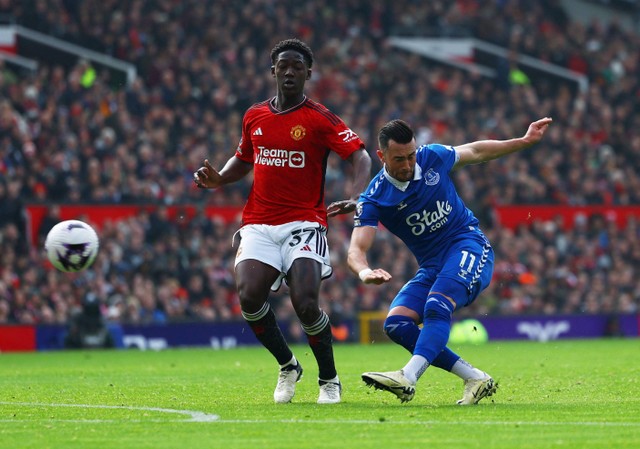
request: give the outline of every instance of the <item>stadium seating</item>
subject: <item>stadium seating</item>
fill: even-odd
[[[512,205],[629,206],[640,205],[640,66],[638,33],[615,24],[575,22],[554,0],[536,2],[523,11],[519,2],[493,2],[480,8],[478,1],[414,2],[407,0],[368,2],[279,2],[218,0],[170,2],[89,1],[60,3],[45,12],[24,1],[8,12],[12,22],[135,64],[138,77],[130,86],[116,85],[112,74],[81,60],[67,67],[62,63],[43,63],[34,73],[0,62],[0,323],[65,323],[89,290],[99,296],[110,319],[126,322],[239,319],[239,306],[233,283],[231,236],[238,226],[198,215],[187,220],[163,216],[163,207],[106,224],[101,230],[101,254],[92,271],[73,277],[49,269],[40,248],[44,234],[57,219],[55,205],[154,205],[237,206],[244,203],[250,180],[212,192],[194,189],[191,175],[205,156],[220,167],[237,146],[243,110],[273,93],[268,57],[271,46],[284,37],[299,36],[314,48],[316,62],[308,94],[338,113],[365,141],[373,156],[377,128],[388,119],[401,117],[415,125],[421,142],[459,144],[484,138],[504,138],[522,134],[530,121],[547,115],[555,120],[544,143],[518,155],[460,171],[455,176],[466,204],[476,212],[495,247],[497,264],[493,284],[466,313],[637,313],[639,305],[640,229],[633,218],[622,224],[597,214],[569,225],[550,219],[508,228],[496,219],[495,207]],[[390,47],[385,39],[395,35],[462,36],[475,38],[585,74],[590,82],[585,92],[568,82],[552,79],[530,69],[525,78],[512,78],[509,61],[502,61],[496,78],[485,77]],[[335,272],[323,285],[322,305],[336,323],[359,312],[382,310],[416,268],[414,260],[394,238],[383,234],[370,262],[391,269],[395,281],[382,287],[363,287],[345,266],[350,219],[332,221],[329,237]],[[327,202],[341,198],[345,189],[344,162],[332,157],[327,168]],[[26,206],[47,204],[50,213],[37,233],[36,245],[30,245]],[[294,316],[284,290],[272,297],[281,317]],[[95,79],[85,75],[95,69]]]

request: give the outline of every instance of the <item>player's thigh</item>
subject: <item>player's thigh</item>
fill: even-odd
[[[251,298],[268,297],[269,287],[277,281],[282,271],[283,263],[280,253],[280,243],[274,240],[269,227],[264,225],[247,225],[240,230],[241,238],[235,261],[235,278],[241,300]]]
[[[418,323],[423,323],[424,309],[427,298],[437,274],[434,270],[429,270],[421,268],[415,276],[402,287],[392,302],[389,308],[390,310],[388,316],[397,315],[408,316]]]
[[[446,261],[433,286],[432,291],[440,293],[456,301],[456,308],[460,308],[468,305],[474,301],[477,297],[490,283],[493,271],[494,261],[494,251],[485,239],[475,238],[455,242],[450,248],[447,253]]]
[[[245,259],[236,264],[235,270],[235,275],[236,285],[243,310],[249,312],[255,307],[260,308],[268,298],[270,288],[277,279],[281,273],[272,266],[255,259]]]
[[[322,268],[322,264],[314,259],[308,258],[297,258],[293,263],[287,275],[287,283],[289,287],[289,292],[292,304],[297,315],[303,323],[310,323],[318,318],[319,310],[319,297]]]

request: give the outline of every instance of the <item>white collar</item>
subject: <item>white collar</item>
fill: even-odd
[[[393,185],[400,190],[404,192],[408,187],[411,181],[399,181],[391,176],[387,171],[386,164],[384,166],[383,173],[386,179]],[[413,180],[419,180],[422,176],[422,170],[420,166],[416,163],[415,167]]]

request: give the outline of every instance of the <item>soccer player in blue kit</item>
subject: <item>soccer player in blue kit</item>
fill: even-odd
[[[552,119],[543,118],[530,124],[524,137],[505,140],[482,140],[454,147],[434,144],[417,147],[413,129],[402,120],[392,120],[381,128],[378,135],[378,156],[385,165],[361,195],[357,206],[348,257],[349,268],[366,284],[380,284],[390,281],[391,275],[381,267],[373,269],[368,265],[366,254],[373,244],[378,222],[402,240],[417,259],[419,266],[417,274],[403,286],[391,304],[384,325],[384,331],[391,339],[413,354],[402,370],[387,372],[366,372],[361,377],[367,385],[394,393],[403,403],[414,398],[416,383],[429,366],[441,368],[462,378],[464,382],[463,398],[456,402],[461,405],[474,404],[495,392],[497,386],[491,376],[469,364],[447,347],[453,312],[472,303],[491,280],[494,262],[494,253],[473,212],[467,208],[458,194],[449,173],[466,165],[481,163],[528,148],[541,140]]]

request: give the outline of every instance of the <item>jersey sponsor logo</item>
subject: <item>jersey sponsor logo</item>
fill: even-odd
[[[289,154],[289,166],[292,168],[303,168],[305,164],[305,153],[298,151],[290,151]]]
[[[347,129],[337,134],[343,138],[343,142],[349,142],[358,138],[358,135],[350,129],[348,127]]]
[[[305,153],[301,151],[278,149],[271,149],[260,146],[258,146],[258,150],[255,154],[254,160],[254,164],[259,165],[279,167],[301,168],[305,168]]]
[[[303,126],[299,125],[293,126],[290,132],[291,138],[296,141],[302,140],[305,136],[306,134],[306,130]]]
[[[411,232],[417,236],[422,235],[425,231],[434,232],[443,227],[448,221],[448,217],[453,208],[448,201],[442,202],[438,200],[436,203],[436,210],[428,211],[427,210],[409,215],[406,219],[407,225],[411,227]]]
[[[251,134],[254,136],[262,136],[263,134],[263,133],[260,127],[259,127]]]
[[[437,184],[439,182],[440,178],[440,174],[435,171],[435,170],[431,168],[425,173],[424,178],[426,185],[432,186]]]

